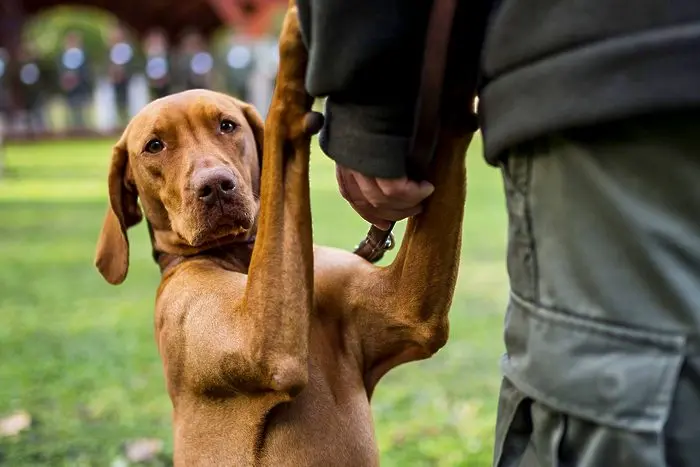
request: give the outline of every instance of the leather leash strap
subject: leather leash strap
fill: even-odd
[[[409,150],[407,169],[408,178],[418,181],[423,180],[430,166],[440,126],[440,110],[448,51],[457,0],[433,0],[426,36],[421,76],[416,105],[414,127]],[[365,239],[357,246],[354,253],[370,262],[374,263],[382,259],[386,251],[394,247],[394,238],[392,232],[395,223],[392,223],[389,229],[384,231],[374,226],[371,227]]]

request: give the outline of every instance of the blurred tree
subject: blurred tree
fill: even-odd
[[[96,73],[105,74],[107,63],[108,38],[110,33],[119,23],[115,15],[100,9],[87,7],[61,6],[46,10],[31,18],[27,23],[24,29],[22,38],[25,43],[30,44],[43,61],[55,64],[62,50],[64,36],[70,31],[77,31],[82,34],[85,51],[92,59]],[[137,61],[143,60],[141,47],[134,47],[134,51]],[[121,25],[127,30],[130,41],[136,39],[135,34],[129,30],[127,25]]]
[[[84,7],[60,6],[45,11],[31,18],[24,29],[23,40],[33,44],[40,55],[49,58],[57,57],[62,47],[63,38],[68,31],[77,30],[82,34],[86,52],[92,56],[99,56],[105,52],[107,45],[107,35],[109,30],[117,25],[117,20],[113,15],[105,11],[93,8]]]

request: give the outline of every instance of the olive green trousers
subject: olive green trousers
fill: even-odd
[[[511,292],[505,323],[506,353],[502,360],[503,382],[499,400],[494,467],[617,467],[700,466],[700,353],[697,345],[700,328],[700,113],[648,117],[553,135],[513,149],[502,165],[509,217],[508,268]]]

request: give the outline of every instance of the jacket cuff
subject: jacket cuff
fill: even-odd
[[[330,98],[326,100],[324,126],[319,135],[320,146],[324,153],[340,165],[357,171],[367,176],[382,178],[400,178],[406,175],[406,161],[412,129],[412,109],[363,106],[333,102]]]

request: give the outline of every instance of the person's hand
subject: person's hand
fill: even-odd
[[[387,230],[393,221],[398,221],[420,213],[422,209],[421,203],[434,191],[433,185],[426,181],[416,182],[405,177],[396,179],[385,179],[365,176],[356,171],[337,165],[336,170],[336,175],[341,195],[347,200],[358,214],[366,220],[382,230]]]

